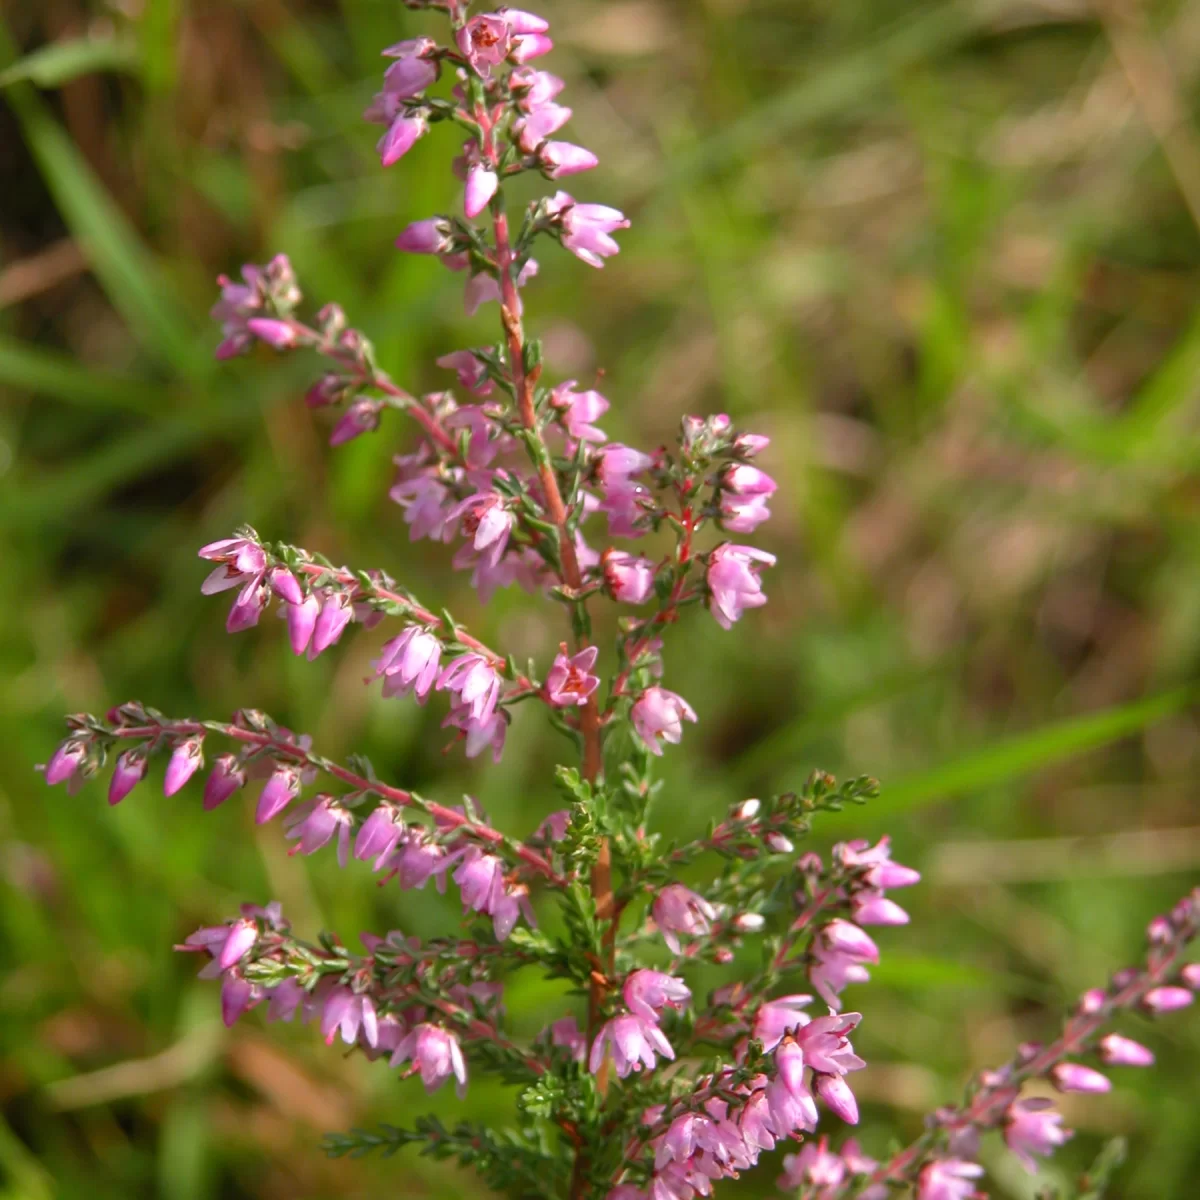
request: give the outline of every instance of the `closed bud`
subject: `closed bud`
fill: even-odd
[[[206,810],[211,810],[220,805],[245,784],[246,778],[234,755],[228,753],[219,756],[214,762],[213,767],[205,786],[203,806]]]
[[[791,840],[779,833],[772,832],[767,834],[764,840],[766,845],[771,852],[784,854],[792,853],[795,848]]]
[[[1142,1000],[1142,1005],[1150,1012],[1156,1014],[1173,1011],[1189,1006],[1193,1001],[1192,992],[1186,988],[1174,986],[1165,986],[1152,989],[1145,994]]]
[[[1148,1048],[1128,1038],[1115,1034],[1109,1034],[1101,1039],[1099,1045],[1102,1060],[1108,1065],[1116,1065],[1146,1067],[1153,1065],[1155,1060],[1154,1055]]]
[[[1050,1073],[1051,1082],[1062,1092],[1105,1093],[1111,1090],[1111,1081],[1101,1073],[1080,1064],[1072,1063],[1059,1063]]]
[[[761,913],[741,913],[732,922],[733,928],[739,932],[746,933],[752,933],[760,931],[765,926],[765,919]]]
[[[731,818],[736,821],[748,821],[756,817],[761,807],[761,801],[756,798],[749,798],[734,807],[731,813]]]
[[[198,735],[184,740],[177,745],[168,764],[164,780],[164,795],[168,797],[177,794],[203,764],[202,737]]]
[[[144,751],[140,747],[124,752],[118,757],[108,792],[109,805],[115,805],[121,802],[144,777],[147,767],[147,759]]]

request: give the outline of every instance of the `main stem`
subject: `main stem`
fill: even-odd
[[[563,582],[569,590],[581,591],[584,583],[572,535],[568,531],[568,514],[537,418],[535,396],[540,367],[526,368],[524,335],[506,212],[497,198],[493,207],[494,229],[501,298],[501,315],[506,337],[508,356],[521,422],[531,437],[534,462],[543,494],[546,512],[557,531]],[[589,997],[588,1032],[589,1044],[596,1035],[608,980],[614,972],[615,931],[610,842],[604,837],[590,880],[598,918],[604,930],[604,961],[594,974]],[[601,719],[595,692],[585,702],[579,720],[583,741],[582,774],[589,783],[595,783],[602,772]],[[585,1160],[581,1149],[577,1154],[571,1189],[572,1200],[583,1197]],[[606,1087],[608,1064],[604,1063],[597,1081],[602,1091]],[[588,644],[585,635],[577,638],[577,649]]]

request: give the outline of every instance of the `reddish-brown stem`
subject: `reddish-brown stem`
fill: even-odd
[[[121,739],[148,739],[164,733],[179,736],[213,731],[235,741],[266,750],[292,761],[311,766],[359,791],[372,793],[402,807],[419,807],[430,815],[440,826],[460,829],[482,842],[510,848],[521,860],[557,887],[564,887],[567,882],[541,854],[456,810],[416,796],[410,791],[372,780],[349,769],[315,754],[283,736],[260,732],[229,723],[186,720],[163,720],[153,724],[134,726],[118,726],[107,729],[108,736]]]
[[[501,297],[501,316],[506,338],[509,365],[520,418],[533,443],[531,454],[537,472],[546,513],[558,532],[558,548],[564,586],[577,592],[584,583],[573,539],[568,528],[568,514],[537,418],[535,394],[540,368],[526,369],[524,336],[507,215],[498,201],[494,208],[494,230]],[[598,918],[604,930],[604,971],[594,973],[589,996],[588,1042],[596,1036],[608,980],[614,971],[616,929],[611,864],[611,848],[608,840],[603,838],[590,881]],[[583,705],[578,725],[583,739],[582,772],[586,781],[594,783],[602,773],[601,717],[595,695],[591,695]],[[577,1155],[571,1190],[572,1200],[576,1200],[584,1194],[585,1161],[581,1150]],[[607,1083],[607,1061],[597,1079],[602,1093]],[[580,637],[580,648],[587,643]]]
[[[403,403],[403,407],[422,427],[430,438],[452,455],[458,455],[458,444],[452,435],[441,426],[433,415],[426,410],[419,400],[397,385],[383,372],[376,370],[372,372],[363,370],[361,363],[352,353],[343,350],[335,343],[330,343],[317,331],[292,318],[289,322],[298,339],[316,348],[319,353],[337,363],[339,367],[351,374],[358,385],[371,387]]]
[[[467,633],[460,627],[447,628],[443,619],[407,596],[380,585],[373,584],[369,591],[364,589],[358,576],[347,570],[327,567],[317,563],[300,563],[297,568],[308,576],[323,577],[356,590],[359,594],[368,598],[377,598],[404,607],[406,614],[422,624],[441,630],[456,641],[486,658],[495,667],[505,669],[506,661],[501,655]],[[514,680],[523,691],[537,692],[537,684],[522,674]]]

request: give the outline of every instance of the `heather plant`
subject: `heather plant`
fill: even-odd
[[[873,1160],[841,1129],[860,1120],[851,1078],[865,1064],[851,1043],[863,1015],[845,1008],[844,992],[867,981],[881,951],[865,927],[902,927],[909,916],[887,893],[919,883],[917,872],[891,859],[889,840],[840,842],[824,854],[801,848],[822,813],[871,802],[879,786],[867,776],[840,783],[818,770],[791,794],[736,800],[700,840],[675,843],[653,829],[656,758],[684,747],[700,714],[668,686],[666,638],[691,607],[725,630],[766,601],[762,579],[774,556],[740,540],[767,520],[776,482],[755,463],[768,441],[721,416],[684,416],[675,445],[644,451],[609,441],[601,425],[609,399],[573,380],[546,380],[540,343],[526,332],[521,292],[538,273],[534,251],[555,242],[594,269],[617,253],[623,213],[555,189],[510,212],[508,186],[520,174],[556,181],[598,165],[590,151],[556,137],[572,115],[558,100],[563,81],[531,64],[553,48],[544,19],[512,8],[470,16],[461,0],[407,0],[449,20],[445,42],[430,34],[395,44],[367,120],[382,126],[379,159],[390,168],[439,122],[457,126],[467,138],[453,167],[463,183],[463,215],[420,219],[398,235],[401,252],[429,254],[464,277],[467,312],[497,305],[500,337],[438,359],[458,388],[413,396],[380,368],[369,342],[333,303],[302,320],[303,293],[285,256],[221,281],[219,357],[235,357],[262,343],[281,353],[314,352],[326,365],[306,396],[309,407],[338,409],[331,445],[377,430],[389,408],[416,423],[417,443],[396,458],[392,497],[415,538],[458,543],[453,560],[483,596],[517,584],[561,619],[565,641],[551,662],[522,664],[473,636],[451,613],[434,611],[384,569],[348,567],[245,526],[198,551],[213,566],[201,590],[234,593],[227,630],[249,631],[274,605],[296,656],[318,657],[356,626],[388,628],[372,666],[385,697],[445,705],[444,726],[465,755],[501,758],[509,724],[542,713],[571,747],[553,782],[563,806],[524,835],[494,827],[478,800],[439,801],[380,779],[368,760],[331,761],[304,737],[248,706],[226,721],[171,718],[139,702],[69,719],[70,733],[45,765],[46,782],[77,788],[114,757],[108,801],[119,804],[146,776],[151,757],[166,758],[163,792],[171,797],[206,767],[203,804],[211,810],[255,783],[257,822],[283,821],[296,853],[313,854],[335,842],[339,864],[410,889],[457,887],[468,923],[465,934],[422,941],[393,929],[349,946],[331,932],[310,943],[295,936],[278,903],[244,905],[239,916],[196,932],[176,949],[203,957],[202,977],[220,980],[221,1017],[230,1025],[257,1007],[271,1020],[315,1022],[323,1035],[437,1089],[452,1079],[462,1096],[473,1072],[492,1073],[516,1089],[511,1129],[425,1120],[329,1135],[333,1156],[407,1147],[474,1166],[492,1189],[517,1197],[689,1200],[757,1165],[763,1153],[792,1143],[778,1186],[803,1198],[880,1197],[910,1186],[920,1200],[963,1200],[981,1194],[980,1135],[995,1130],[1028,1170],[1071,1136],[1047,1092],[1107,1092],[1106,1067],[1150,1067],[1152,1051],[1113,1027],[1128,1014],[1154,1016],[1191,1004],[1200,971],[1185,955],[1200,928],[1200,892],[1150,922],[1145,960],[1081,996],[1053,1041],[1020,1046],[1010,1062],[973,1078],[961,1103],[933,1111],[919,1140]],[[528,1043],[506,1030],[504,981],[521,968],[564,982],[577,1002]],[[1099,1196],[1120,1155],[1110,1148],[1080,1182],[1078,1195]],[[701,997],[698,970],[725,978]]]

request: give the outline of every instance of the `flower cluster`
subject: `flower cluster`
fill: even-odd
[[[228,722],[170,718],[138,702],[68,718],[69,734],[43,767],[47,782],[75,790],[113,759],[108,798],[119,804],[163,761],[162,794],[171,798],[203,771],[206,810],[252,789],[257,823],[282,822],[295,854],[333,848],[344,869],[412,889],[457,887],[466,927],[461,936],[421,941],[398,932],[363,936],[359,954],[328,933],[312,943],[295,938],[278,905],[245,905],[234,919],[193,932],[177,949],[203,956],[202,977],[219,980],[226,1024],[257,1008],[270,1020],[315,1022],[324,1038],[420,1077],[428,1091],[485,1070],[521,1088],[522,1129],[500,1138],[481,1126],[449,1131],[430,1118],[409,1129],[332,1135],[332,1154],[419,1143],[478,1167],[494,1191],[578,1200],[693,1200],[789,1142],[781,1186],[819,1200],[886,1196],[892,1186],[914,1186],[919,1200],[966,1200],[977,1193],[977,1135],[995,1128],[1027,1168],[1070,1137],[1052,1103],[1022,1091],[1036,1077],[1064,1091],[1106,1091],[1105,1067],[1150,1065],[1152,1051],[1106,1026],[1124,1009],[1161,1013],[1190,1004],[1200,970],[1181,959],[1200,922],[1196,895],[1151,925],[1147,963],[1083,997],[1061,1037],[977,1078],[962,1106],[935,1112],[922,1139],[885,1160],[870,1160],[851,1139],[836,1149],[820,1122],[859,1123],[851,1076],[866,1064],[851,1045],[864,1016],[842,1003],[881,955],[867,928],[904,925],[909,916],[888,893],[918,883],[918,872],[893,860],[889,840],[842,842],[823,855],[798,849],[822,813],[871,800],[876,782],[814,773],[798,792],[739,801],[700,839],[675,843],[654,830],[655,764],[706,715],[668,685],[664,637],[692,606],[725,631],[768,601],[763,582],[775,556],[745,540],[768,520],[776,482],[760,463],[770,443],[722,416],[683,416],[675,442],[644,451],[607,438],[608,398],[575,379],[555,379],[525,327],[523,293],[540,272],[534,250],[555,243],[597,269],[618,252],[625,214],[558,190],[558,181],[598,166],[594,153],[559,136],[571,118],[561,79],[533,64],[553,48],[547,21],[514,7],[472,14],[465,0],[405,0],[408,8],[443,13],[449,27],[392,44],[367,120],[380,127],[379,161],[390,168],[439,123],[460,130],[461,213],[421,215],[397,235],[400,252],[431,255],[464,278],[467,315],[495,304],[499,338],[441,355],[447,388],[414,396],[380,368],[371,344],[333,303],[303,321],[297,277],[283,255],[219,284],[220,358],[254,351],[313,352],[324,362],[305,399],[312,410],[340,409],[329,438],[334,446],[381,428],[388,409],[412,422],[389,493],[411,537],[447,544],[483,599],[513,584],[564,613],[571,636],[522,669],[382,569],[349,567],[243,527],[198,551],[211,566],[201,591],[233,593],[227,630],[251,631],[273,605],[293,654],[310,659],[334,650],[353,626],[380,631],[371,668],[384,696],[442,705],[443,725],[470,756],[500,757],[517,710],[541,713],[579,749],[579,761],[556,772],[562,806],[522,839],[495,827],[474,797],[444,803],[382,780],[361,756],[343,764],[320,755],[309,738],[248,707]],[[586,996],[586,1012],[554,1012],[533,1040],[509,1034],[501,980],[530,967]],[[522,173],[552,182],[518,214],[508,209],[509,182]],[[704,992],[699,969],[725,972],[720,986]]]

